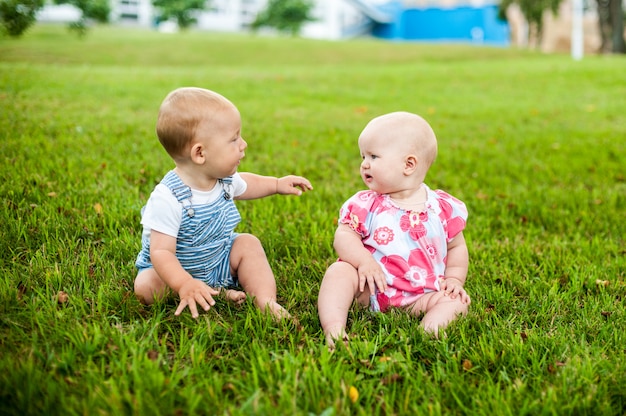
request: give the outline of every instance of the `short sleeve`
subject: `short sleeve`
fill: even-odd
[[[356,194],[345,202],[341,208],[339,216],[338,223],[347,225],[364,239],[369,235],[369,224],[371,208],[376,199],[377,194],[371,191],[361,191]]]
[[[460,200],[441,190],[436,190],[437,199],[441,210],[439,214],[440,219],[444,227],[446,234],[447,242],[449,242],[465,229],[468,216],[468,212],[465,204]]]
[[[182,219],[182,211],[179,203],[166,185],[162,184],[158,184],[153,191],[150,196],[143,211],[141,222],[145,229],[157,231],[170,236],[176,237],[178,233]]]
[[[233,181],[232,183],[233,185],[233,196],[236,197],[242,195],[247,189],[247,184],[243,179],[237,171],[232,177]]]

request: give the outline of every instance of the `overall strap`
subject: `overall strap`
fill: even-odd
[[[161,182],[168,187],[173,194],[179,202],[181,202],[192,197],[191,188],[183,183],[179,176],[173,171],[169,171],[166,175]]]
[[[191,206],[191,202],[192,192],[190,187],[184,184],[178,175],[172,170],[168,172],[161,182],[169,188],[172,193],[181,205],[183,209],[189,217],[194,217],[195,213],[194,209]],[[184,201],[187,201],[187,205],[185,205]]]
[[[223,185],[224,194],[224,196],[223,194],[225,200],[229,200],[233,198],[234,189],[234,185],[232,184],[233,180],[233,176],[229,176],[218,180]]]

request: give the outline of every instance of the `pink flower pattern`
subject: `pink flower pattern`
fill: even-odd
[[[433,191],[427,188],[428,194],[427,208],[423,212],[407,211],[396,206],[387,195],[378,194],[372,191],[361,191],[348,200],[341,208],[339,222],[348,225],[361,236],[364,245],[381,265],[387,277],[388,289],[383,293],[377,293],[376,296],[381,312],[392,306],[403,306],[414,303],[424,293],[440,290],[438,280],[444,274],[448,242],[465,229],[467,211],[464,203],[441,190]]]
[[[427,244],[427,247],[426,245],[425,250],[431,259],[435,259],[438,254],[437,247],[433,244]]]
[[[418,248],[410,251],[408,260],[400,256],[394,255],[381,257],[380,262],[389,274],[394,277],[394,283],[395,293],[385,293],[389,298],[392,305],[404,306],[404,299],[409,298],[413,295],[422,295],[428,287],[435,287],[437,284],[437,278],[432,267],[430,267],[430,258],[424,251]]]
[[[349,225],[353,230],[362,236],[364,236],[365,231],[364,226],[368,213],[368,209],[360,207],[356,204],[348,206],[346,210],[342,210],[339,222]]]
[[[375,230],[373,239],[379,244],[382,245],[386,245],[393,241],[394,237],[394,232],[390,228],[385,226],[386,227],[381,227]]]
[[[400,226],[403,232],[408,232],[412,239],[417,241],[422,237],[426,235],[426,229],[423,223],[428,220],[428,213],[424,212],[408,211],[400,218]]]

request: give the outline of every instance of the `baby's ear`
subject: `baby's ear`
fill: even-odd
[[[418,160],[416,156],[411,154],[405,158],[405,166],[404,170],[406,175],[412,174],[417,168],[418,164]]]
[[[190,151],[190,156],[191,160],[195,163],[201,164],[205,162],[205,157],[202,144],[198,143],[196,143],[191,146]]]

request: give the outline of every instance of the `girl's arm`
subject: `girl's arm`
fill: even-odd
[[[454,278],[464,285],[467,275],[469,258],[467,246],[462,231],[448,244],[447,260],[445,272],[444,274],[446,279]]]
[[[334,243],[334,247],[340,259],[350,264],[357,270],[359,278],[359,289],[363,293],[366,282],[372,294],[375,292],[375,288],[382,292],[386,290],[387,284],[385,275],[381,267],[372,255],[372,254],[363,244],[360,236],[349,226],[345,224],[339,224],[335,234]]]
[[[469,304],[471,300],[464,288],[467,275],[469,258],[467,246],[463,235],[461,231],[448,245],[447,260],[446,268],[444,274],[444,278],[440,281],[442,290],[444,290],[446,294],[452,298],[460,297],[463,303]]]

